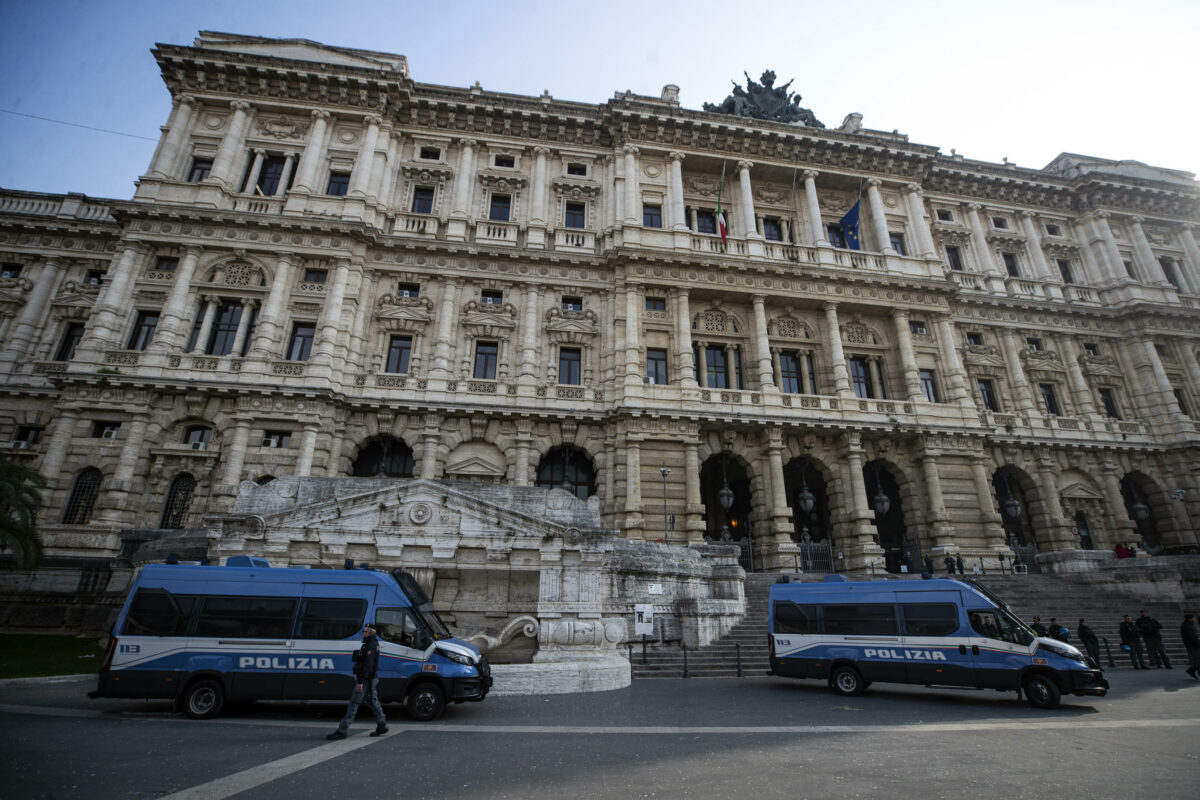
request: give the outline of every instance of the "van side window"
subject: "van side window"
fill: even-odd
[[[1032,634],[1022,629],[1021,624],[1001,609],[980,609],[969,611],[968,618],[972,621],[972,626],[978,634],[994,639],[1025,645],[1031,644],[1033,640]]]
[[[292,623],[298,602],[294,599],[239,597],[205,597],[194,635],[236,638],[287,638],[292,630]]]
[[[906,633],[915,636],[949,636],[959,629],[958,608],[952,603],[923,603],[921,604],[902,604]]]
[[[898,629],[894,604],[867,604],[845,605],[824,605],[824,633],[832,635],[854,635],[861,636],[884,635],[898,635]]]
[[[306,599],[297,627],[296,639],[343,639],[359,634],[362,629],[366,605],[365,601],[357,599],[323,599]]]
[[[384,641],[415,649],[424,649],[417,646],[427,644],[427,638],[416,622],[409,610],[404,608],[381,608],[376,611],[376,628],[378,636]],[[425,642],[419,641],[425,638]]]
[[[774,607],[774,632],[780,634],[798,634],[805,635],[818,633],[817,607],[813,605],[799,605],[786,601],[777,601]]]
[[[186,634],[188,626],[197,598],[193,596],[174,595],[162,589],[139,589],[131,605],[122,630],[122,635],[179,636]]]

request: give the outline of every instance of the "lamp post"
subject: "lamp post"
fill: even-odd
[[[1188,511],[1186,500],[1186,489],[1179,488],[1173,492],[1173,496],[1180,501],[1183,506],[1183,511],[1188,521],[1194,537],[1197,542],[1197,546],[1200,547],[1200,535],[1197,531],[1194,520]]]
[[[807,486],[805,473],[808,465],[804,463],[801,470],[802,486],[796,497],[796,506],[803,514],[801,544],[804,550],[805,558],[805,571],[811,570],[811,553],[807,546],[810,541],[807,522],[815,506],[815,497]]]
[[[664,465],[659,470],[663,480],[663,505],[664,527],[664,540],[666,544],[670,544],[670,540],[668,524],[667,505],[667,477],[672,471]]]

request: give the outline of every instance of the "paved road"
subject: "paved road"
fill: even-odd
[[[875,684],[864,697],[843,699],[819,684],[764,677],[738,680],[644,680],[617,692],[545,697],[493,697],[481,704],[452,706],[437,723],[409,723],[396,707],[388,736],[369,738],[373,724],[363,716],[346,741],[326,742],[343,709],[336,705],[265,703],[212,721],[196,722],[172,713],[169,704],[86,699],[92,679],[0,683],[0,799],[37,798],[254,798],[258,800],[318,798],[722,798],[938,797],[955,798],[1195,798],[1200,780],[1200,685],[1180,669],[1143,672],[1112,670],[1113,691],[1105,698],[1067,698],[1058,711],[1035,711],[1006,693],[940,690]]]

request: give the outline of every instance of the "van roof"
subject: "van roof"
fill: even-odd
[[[259,567],[147,564],[139,571],[138,580],[168,581],[173,580],[199,580],[244,581],[263,584],[300,582],[353,585],[395,583],[390,573],[373,570],[359,569],[348,570]]]
[[[848,595],[868,595],[900,594],[908,592],[959,591],[970,593],[990,606],[995,604],[986,598],[974,585],[956,580],[943,578],[923,580],[889,580],[843,581],[812,583],[778,583],[770,585],[770,594],[773,598],[776,594],[836,598]]]

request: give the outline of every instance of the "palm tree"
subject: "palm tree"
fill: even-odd
[[[36,527],[36,519],[43,502],[40,491],[45,485],[45,480],[38,472],[6,457],[0,457],[0,550],[11,547],[18,565],[24,569],[34,569],[42,558],[41,540]]]

